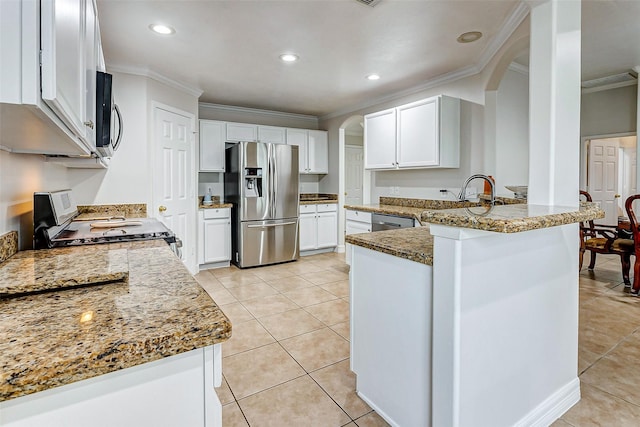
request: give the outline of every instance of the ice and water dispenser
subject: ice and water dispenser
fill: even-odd
[[[245,176],[244,189],[245,197],[262,197],[262,168],[245,168]]]

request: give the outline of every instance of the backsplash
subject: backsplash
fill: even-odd
[[[0,236],[0,263],[3,262],[18,252],[18,231],[11,231]]]

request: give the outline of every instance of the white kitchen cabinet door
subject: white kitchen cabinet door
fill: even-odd
[[[71,0],[41,0],[41,41],[42,55],[41,80],[42,98],[67,126],[86,143],[85,106],[85,57],[86,53],[84,48],[85,36],[84,28],[85,14],[85,1]]]
[[[220,218],[216,219],[208,219],[204,220],[204,263],[209,263],[227,261],[231,260],[231,251],[230,244],[231,240],[230,219],[228,218]]]
[[[323,212],[317,214],[317,248],[333,247],[337,246],[337,212]]]
[[[226,141],[257,141],[258,139],[257,130],[258,126],[253,124],[235,123],[227,123],[226,130]]]
[[[286,129],[281,127],[265,126],[258,126],[258,142],[270,143],[285,144],[286,142]]]
[[[310,214],[301,214],[299,218],[299,249],[300,251],[316,249],[317,247],[317,222],[316,213],[312,213]]]
[[[308,155],[308,168],[307,173],[324,174],[328,174],[328,132],[320,130],[308,130],[308,147],[307,151]]]
[[[96,136],[95,132],[96,120],[96,80],[97,69],[99,61],[100,41],[98,30],[97,14],[93,0],[86,0],[85,7],[85,21],[84,29],[85,37],[84,46],[85,52],[84,69],[84,73],[86,80],[83,87],[85,100],[85,115],[83,119],[85,124],[86,140],[89,147],[92,151],[96,151]]]
[[[364,145],[365,169],[392,169],[396,168],[396,109],[393,108],[364,116]]]
[[[308,157],[307,150],[309,134],[309,130],[288,128],[286,131],[286,140],[288,145],[294,145],[299,147],[299,173],[307,173],[309,168],[308,163]]]
[[[438,166],[440,162],[439,151],[439,117],[438,98],[436,97],[397,107],[397,150],[396,157],[399,168],[411,168],[429,166]]]
[[[225,172],[225,150],[226,128],[226,122],[207,120],[200,120],[200,136],[199,141],[200,147],[200,171],[213,172]]]

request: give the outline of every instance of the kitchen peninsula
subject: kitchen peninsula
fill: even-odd
[[[0,426],[138,426],[143,425],[166,426],[184,425],[221,426],[221,407],[213,386],[221,382],[221,343],[231,336],[231,325],[226,316],[189,273],[163,240],[145,241],[61,248],[44,251],[22,251],[0,264],[0,279],[8,279],[2,274],[20,267],[24,270],[20,277],[38,282],[44,274],[55,278],[55,269],[84,278],[96,264],[108,266],[111,260],[127,267],[127,277],[115,276],[111,282],[67,289],[20,295],[0,299],[0,365],[2,369],[0,385]],[[51,265],[51,258],[56,258],[57,265]],[[65,283],[74,278],[66,276]]]
[[[603,217],[603,212],[593,204],[582,204],[579,209],[518,204],[501,206],[482,206],[423,211],[420,218],[430,226],[347,236],[345,240],[353,246],[350,277],[351,295],[351,369],[357,374],[357,393],[392,425],[474,426],[479,425],[549,425],[581,398],[577,371],[578,319],[578,222]],[[393,337],[393,345],[385,345],[384,337]]]

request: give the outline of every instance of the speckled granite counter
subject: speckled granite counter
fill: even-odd
[[[430,233],[428,227],[419,227],[415,228],[408,228],[396,230],[381,231],[372,233],[356,234],[345,236],[345,242],[363,247],[420,263],[428,265],[433,265],[433,238]]]
[[[409,218],[413,218],[419,221],[421,220],[421,215],[425,210],[424,208],[403,206],[374,203],[376,204],[358,205],[345,205],[345,209],[366,212],[383,214],[400,216]]]
[[[212,203],[210,204],[206,204],[206,206],[203,202],[204,197],[203,196],[199,196],[198,201],[198,209],[215,209],[228,208],[232,208],[232,203],[225,203],[220,201],[220,197],[218,196],[212,196]]]
[[[321,193],[300,193],[300,205],[304,205],[323,204],[331,203],[338,204],[338,199],[337,194]]]
[[[60,248],[48,251],[38,250],[22,251],[0,264],[0,298],[21,294],[80,286],[92,284],[128,280],[129,272],[127,250],[111,248],[107,250],[100,245],[85,246],[81,252],[72,248]]]
[[[123,216],[127,218],[138,218],[147,217],[147,208],[146,204],[115,204],[111,205],[78,205],[78,213],[85,216],[80,219],[95,219],[107,216]]]
[[[222,311],[190,274],[162,240],[95,245],[96,250],[126,250],[129,264],[129,281],[49,292],[0,300],[0,401],[14,398],[171,356],[227,340],[231,334],[231,324]],[[85,246],[64,249],[79,253],[86,250]]]
[[[495,206],[491,209],[483,206],[474,206],[463,208],[425,211],[421,208],[413,208],[419,210],[424,227],[403,229],[351,235],[345,236],[345,242],[424,264],[433,265],[433,238],[430,233],[428,223],[439,224],[505,233],[513,233],[574,223],[604,217],[604,212],[593,203],[582,202],[578,210],[570,208],[515,204]],[[408,208],[389,205],[371,205],[371,212],[394,213]],[[366,210],[361,206],[357,206],[358,210]]]
[[[422,222],[505,233],[514,233],[575,223],[595,219],[604,218],[604,212],[594,203],[581,202],[579,209],[563,207],[532,205],[527,204],[499,205],[493,207],[483,206],[468,208],[425,211],[422,215]]]

